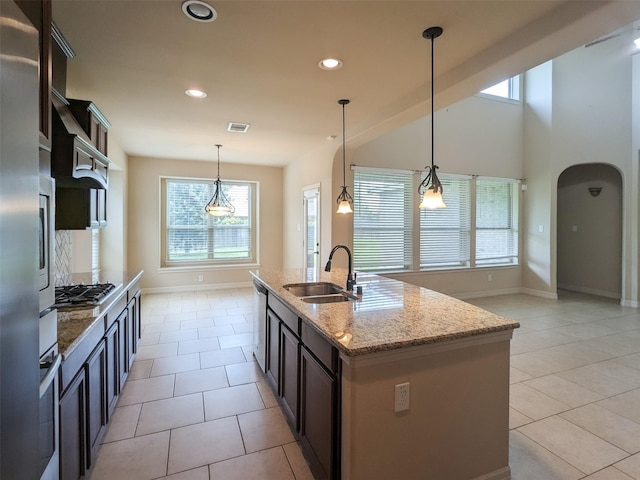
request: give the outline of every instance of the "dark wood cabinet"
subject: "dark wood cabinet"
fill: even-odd
[[[107,144],[109,123],[97,107],[92,102],[84,100],[68,99],[69,105],[69,109],[73,114],[78,123],[89,137],[93,146],[100,152],[106,156],[107,154]]]
[[[60,480],[77,480],[83,477],[87,469],[87,443],[86,414],[86,382],[84,369],[82,369],[70,384],[60,400],[60,423],[61,427],[60,444]]]
[[[317,479],[340,479],[340,363],[337,349],[333,346],[316,330],[303,321],[273,295],[268,295],[266,331],[266,377],[279,399],[283,411],[301,441],[303,451],[309,462]]]
[[[118,397],[133,362],[139,339],[140,331],[141,292],[138,281],[116,300],[102,321],[97,321],[87,330],[83,340],[62,364],[61,387],[63,391],[60,402],[60,480],[77,480],[84,477],[95,463],[102,438],[117,402]]]
[[[129,315],[128,309],[124,309],[118,317],[116,321],[118,325],[118,374],[120,390],[124,385],[129,369],[129,364],[128,360],[127,347],[128,325]]]
[[[119,339],[118,322],[114,322],[107,331],[105,335],[106,379],[106,387],[107,423],[109,420],[115,407],[120,389],[120,379],[118,363],[119,355]]]
[[[107,363],[105,341],[102,340],[87,361],[85,368],[86,372],[87,392],[87,413],[88,457],[88,469],[92,466],[95,461],[100,443],[107,421],[107,401],[106,397],[107,391],[106,372],[107,374]]]
[[[55,228],[58,230],[82,230],[94,228],[101,228],[107,225],[107,190],[103,189],[89,189],[60,187],[56,189],[56,223]]]
[[[299,431],[303,447],[311,458],[317,477],[329,479],[338,478],[337,467],[338,449],[339,441],[337,437],[338,425],[338,381],[335,375],[327,370],[323,366],[306,347],[302,347],[300,367],[300,426]]]
[[[269,309],[267,309],[266,324],[267,331],[266,340],[267,345],[266,368],[266,372],[267,378],[278,395],[280,392],[280,384],[279,380],[280,376],[280,350],[279,346],[280,342],[280,319]]]
[[[281,367],[280,386],[280,393],[282,400],[283,409],[289,420],[296,431],[298,430],[299,380],[299,366],[300,342],[298,336],[293,333],[285,324],[281,325],[280,348]]]

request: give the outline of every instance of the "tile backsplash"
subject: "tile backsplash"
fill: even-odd
[[[73,231],[69,230],[55,230],[55,273],[54,277],[56,286],[69,285],[72,273],[86,273],[86,267],[82,268],[83,272],[74,271],[73,267],[74,263],[74,253],[78,255],[90,255],[91,267],[91,273],[97,273],[100,269],[99,256],[100,258],[100,236],[98,229],[92,230],[90,239],[91,247],[90,252],[81,251],[77,252],[74,251],[73,236]],[[77,258],[76,265],[78,264]]]
[[[71,269],[73,250],[71,231],[67,230],[55,230],[55,285],[59,286],[64,284],[71,274]]]

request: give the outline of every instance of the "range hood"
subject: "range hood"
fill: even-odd
[[[96,148],[95,143],[89,136],[71,110],[69,100],[52,88],[52,123],[53,131],[52,154],[52,175],[56,180],[56,187],[61,188],[108,189],[108,170],[110,162],[107,156]],[[94,108],[93,112],[100,112]]]

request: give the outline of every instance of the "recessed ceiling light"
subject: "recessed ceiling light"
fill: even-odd
[[[203,91],[195,89],[187,89],[186,91],[185,89],[185,94],[191,97],[196,98],[205,98],[207,97],[207,93]]]
[[[333,58],[326,58],[321,60],[318,64],[318,65],[321,69],[330,71],[339,69],[343,66],[343,62],[339,59]]]
[[[198,0],[187,0],[182,5],[182,10],[187,17],[195,21],[204,22],[213,22],[217,17],[217,13],[215,9],[205,2]]]

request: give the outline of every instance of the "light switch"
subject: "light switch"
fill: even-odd
[[[577,232],[578,230],[578,226],[576,225],[572,225],[572,230],[573,232]]]
[[[543,233],[544,231],[544,226],[542,225],[538,225],[538,231],[539,233]]]

